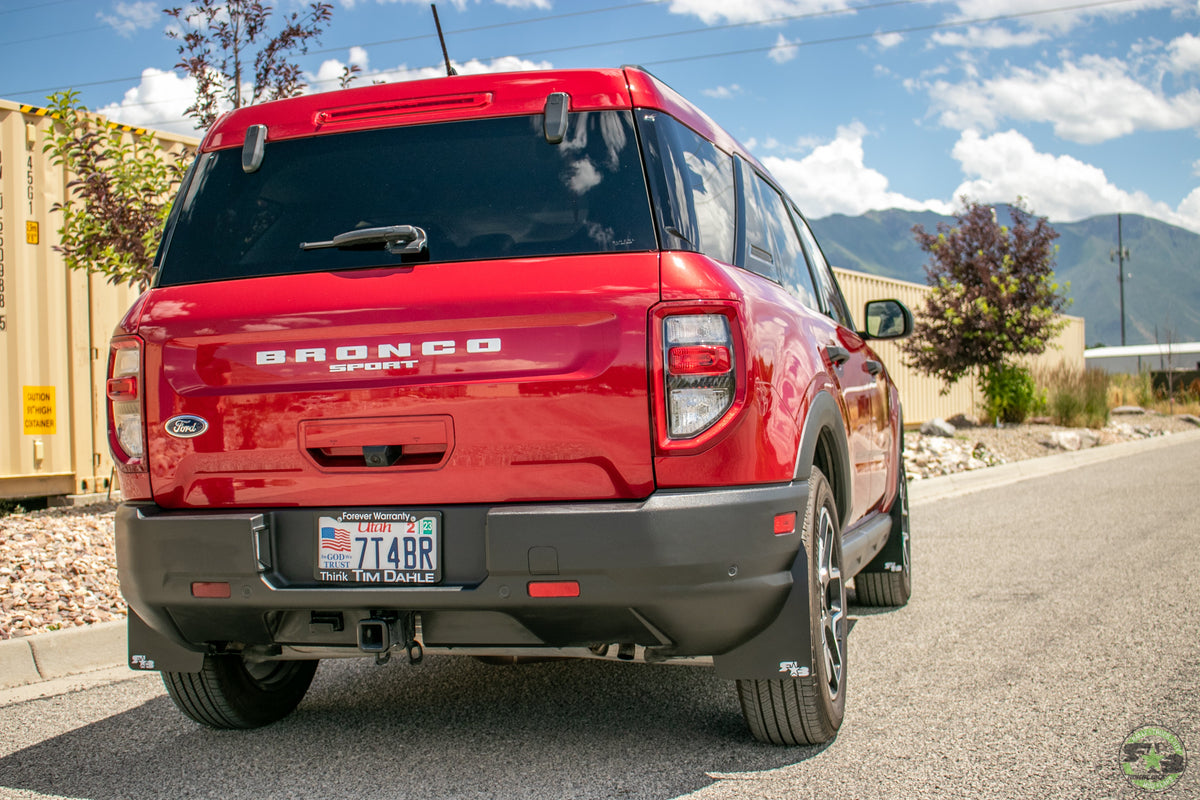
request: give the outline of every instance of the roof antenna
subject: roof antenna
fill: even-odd
[[[431,3],[431,8],[434,18],[447,72],[447,76],[456,76],[457,72],[451,65],[435,3]]]

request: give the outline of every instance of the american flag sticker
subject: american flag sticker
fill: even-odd
[[[323,525],[320,529],[320,548],[322,552],[330,552],[347,553],[351,552],[351,541],[350,532],[344,528],[331,525],[327,526]]]

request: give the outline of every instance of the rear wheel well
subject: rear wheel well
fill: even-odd
[[[843,520],[847,519],[849,499],[846,490],[845,476],[841,472],[839,459],[835,455],[837,451],[832,440],[832,434],[829,429],[825,427],[819,435],[814,453],[813,466],[821,471],[831,486],[835,498],[839,519]]]

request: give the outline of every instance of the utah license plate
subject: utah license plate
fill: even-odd
[[[317,526],[317,558],[315,577],[321,581],[372,584],[428,585],[440,583],[441,577],[440,548],[441,518],[439,513],[357,509],[342,511],[333,516],[319,516]]]

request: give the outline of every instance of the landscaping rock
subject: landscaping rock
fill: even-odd
[[[1075,429],[1052,432],[1043,440],[1043,444],[1053,449],[1068,451],[1075,451],[1096,446],[1101,438],[1097,434],[1087,429]]]
[[[1143,415],[1147,413],[1146,410],[1138,406],[1120,406],[1115,408],[1110,411],[1110,415]]]
[[[927,436],[952,437],[956,434],[956,428],[945,420],[940,418],[936,418],[921,424],[920,432]]]
[[[982,424],[978,419],[964,414],[957,414],[946,421],[956,429],[978,427]]]

